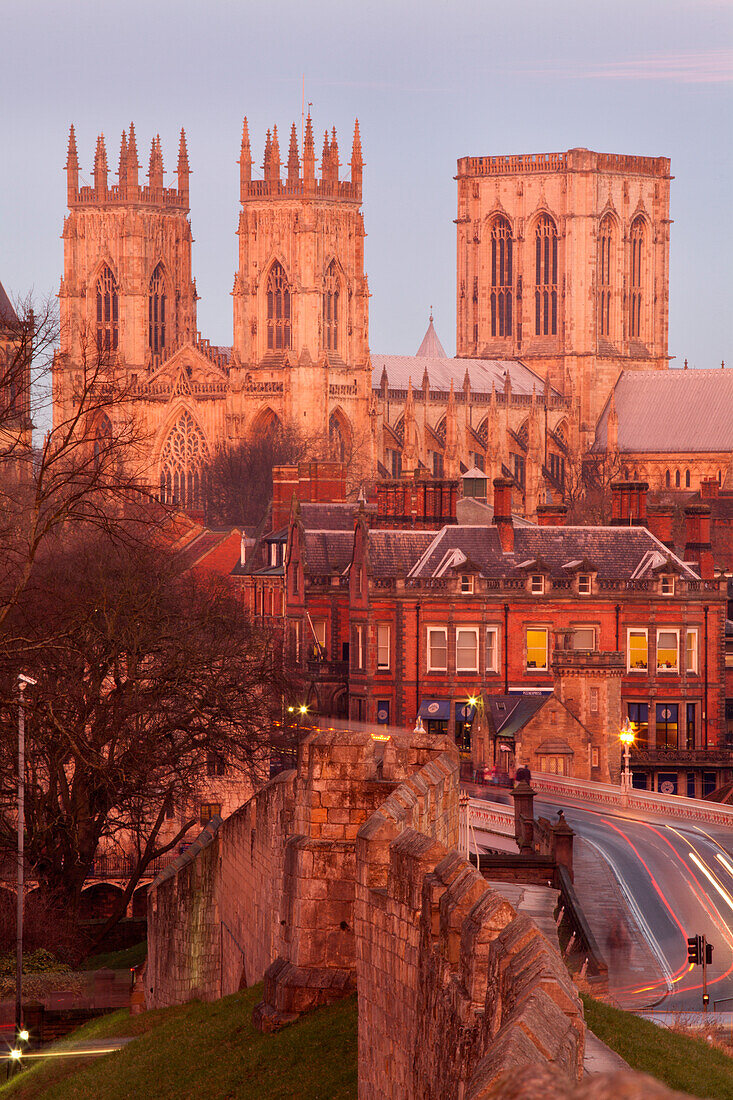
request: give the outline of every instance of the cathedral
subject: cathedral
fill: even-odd
[[[152,138],[146,182],[142,177],[134,125],[122,135],[116,184],[111,183],[104,137],[97,139],[92,186],[80,186],[78,150],[72,126],[66,164],[68,211],[63,230],[64,272],[60,288],[62,343],[55,362],[55,414],[60,421],[74,399],[74,376],[92,348],[108,357],[107,369],[124,382],[126,405],[91,427],[96,439],[115,433],[114,417],[134,417],[147,443],[135,474],[164,502],[195,509],[200,504],[202,470],[218,448],[287,423],[359,467],[354,480],[415,474],[449,478],[473,468],[514,479],[516,509],[533,518],[539,503],[563,500],[569,468],[598,451],[616,453],[626,476],[649,479],[653,487],[699,488],[702,478],[733,479],[733,395],[729,371],[669,371],[668,341],[670,160],[601,153],[578,149],[553,154],[465,157],[458,160],[456,358],[447,357],[431,320],[416,356],[381,355],[370,350],[362,204],[363,156],[357,120],[345,179],[335,129],[326,132],[318,161],[310,115],[300,143],[293,124],[283,160],[277,126],[266,134],[262,172],[255,172],[246,118],[241,141],[238,261],[234,281],[232,346],[214,346],[198,333],[189,218],[189,162],[185,133],[181,131],[175,187],[165,187],[161,140]],[[646,412],[654,418],[654,431],[646,431]]]

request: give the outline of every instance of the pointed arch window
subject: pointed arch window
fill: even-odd
[[[167,439],[161,456],[160,489],[160,502],[185,508],[199,508],[203,502],[203,469],[210,455],[202,432],[188,411],[184,410]]]
[[[536,223],[535,236],[535,266],[536,270],[535,289],[535,335],[557,335],[558,269],[558,237],[555,222],[549,215],[543,214]]]
[[[150,281],[149,292],[149,345],[151,353],[155,357],[161,356],[166,346],[166,288],[164,272],[161,264],[157,264]]]
[[[323,345],[326,350],[337,351],[339,347],[340,295],[340,283],[337,264],[334,258],[329,264],[324,278],[323,301]]]
[[[100,273],[96,287],[96,310],[97,344],[99,351],[117,351],[119,334],[118,319],[119,309],[117,284],[113,274],[109,267],[105,265]]]
[[[645,246],[645,228],[643,218],[637,217],[632,224],[630,234],[630,247],[631,255],[630,278],[629,313],[629,335],[633,338],[640,338],[642,329],[643,275],[644,250]]]
[[[341,421],[338,415],[334,411],[329,418],[329,439],[331,452],[334,459],[342,462],[346,460],[347,449],[344,429]]]
[[[615,248],[614,231],[614,223],[611,215],[606,215],[600,223],[598,245],[598,312],[599,334],[607,338],[610,333],[611,310],[612,266],[612,258]]]
[[[110,419],[106,414],[102,414],[98,421],[94,437],[94,461],[95,467],[99,467],[103,462],[105,457],[109,452],[112,441],[112,425]]]
[[[280,350],[289,349],[291,345],[291,292],[285,271],[279,261],[274,261],[268,276],[266,291],[267,305],[267,350]]]
[[[493,337],[512,336],[513,241],[511,226],[505,217],[495,217],[491,227],[491,293],[490,298],[491,320],[491,332]]]

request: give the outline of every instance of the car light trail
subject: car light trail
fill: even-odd
[[[733,867],[725,857],[719,853],[716,853],[716,857],[723,865],[730,875],[731,874],[733,877]]]
[[[720,885],[715,877],[706,867],[698,857],[691,850],[688,854],[690,858],[711,883],[715,889],[726,902],[733,911],[733,899],[727,891]]]

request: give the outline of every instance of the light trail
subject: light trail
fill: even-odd
[[[733,911],[733,899],[730,895],[719,883],[713,874],[706,867],[696,854],[691,851],[688,854],[690,858],[711,883],[714,888]]]

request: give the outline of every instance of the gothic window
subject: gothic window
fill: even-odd
[[[279,262],[275,261],[272,266],[268,277],[266,293],[267,299],[267,350],[283,350],[291,347],[291,291],[284,269]]]
[[[149,347],[153,356],[160,356],[166,346],[166,296],[165,279],[162,267],[159,263],[154,270],[150,283],[149,290]]]
[[[98,351],[115,351],[118,346],[118,288],[114,277],[109,267],[105,265],[98,278],[96,289],[96,309],[97,343]]]
[[[671,476],[670,471],[671,470],[667,469],[665,475],[665,482],[666,488],[670,488],[671,482]]]
[[[689,489],[691,485],[691,478],[690,471],[691,470],[687,469],[685,475],[685,487]]]
[[[94,436],[94,463],[97,467],[102,463],[105,456],[108,452],[112,441],[112,427],[110,419],[106,414],[102,414],[98,422]]]
[[[535,335],[557,335],[558,267],[558,239],[556,226],[552,218],[545,214],[538,219],[535,232]]]
[[[184,409],[166,442],[161,457],[160,496],[163,503],[186,508],[200,507],[202,503],[202,489],[203,467],[209,456],[204,436],[189,412]]]
[[[600,223],[598,245],[598,292],[599,334],[608,338],[610,331],[612,254],[614,247],[613,229],[614,225],[611,215],[606,215]]]
[[[643,270],[644,250],[644,222],[641,217],[637,217],[632,224],[630,235],[631,258],[629,307],[629,335],[633,338],[640,338],[642,329]]]
[[[676,488],[680,488],[681,481],[680,472],[678,468],[675,473],[675,486]]]
[[[329,440],[331,453],[335,460],[343,462],[346,458],[346,445],[340,421],[336,413],[332,413],[329,419]]]
[[[512,329],[513,243],[510,223],[504,217],[498,217],[493,220],[491,231],[491,293],[490,298],[491,320],[491,333],[493,337],[511,336]]]
[[[328,350],[337,351],[339,346],[339,328],[340,284],[336,262],[332,260],[327,269],[324,279],[323,302],[323,346]]]

